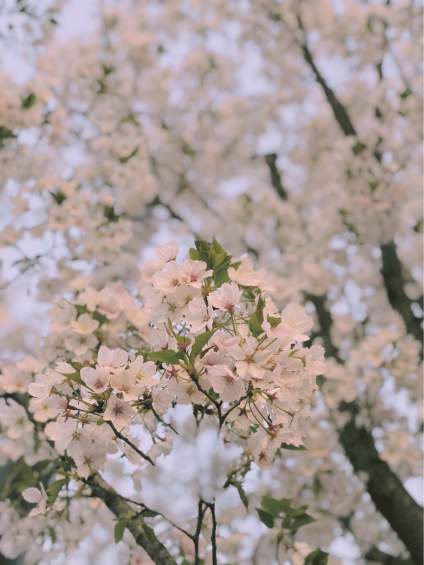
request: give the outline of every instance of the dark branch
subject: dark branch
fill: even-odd
[[[271,183],[273,187],[276,191],[279,197],[283,200],[287,200],[288,196],[287,192],[285,188],[282,183],[282,178],[277,166],[277,156],[274,152],[269,154],[265,155],[265,161],[269,169],[271,179]]]
[[[215,503],[211,503],[207,506],[209,506],[211,512],[212,522],[211,540],[212,550],[212,565],[218,565],[217,554],[217,544],[216,542],[217,524],[215,512]]]
[[[335,358],[338,362],[342,362],[341,358],[340,358],[338,349],[334,344],[331,337],[332,317],[326,306],[326,299],[324,295],[317,295],[306,293],[305,297],[308,301],[312,302],[315,308],[320,330],[318,333],[322,340],[324,349],[327,356]]]
[[[387,292],[388,299],[392,308],[400,314],[405,324],[407,332],[414,336],[421,344],[423,340],[423,330],[421,320],[414,316],[412,308],[412,302],[405,293],[402,272],[402,266],[397,254],[396,247],[393,241],[381,246],[382,260],[381,272]]]
[[[423,528],[423,516],[422,509],[409,494],[400,480],[386,462],[382,460],[375,446],[374,439],[371,432],[363,426],[358,426],[356,419],[360,409],[356,402],[344,402],[339,405],[339,410],[348,415],[348,422],[338,430],[339,438],[346,454],[356,472],[366,472],[367,476],[366,485],[369,493],[377,509],[385,518],[402,541],[417,565],[421,563],[423,548],[422,532]],[[327,354],[334,357],[338,362],[342,362],[337,347],[333,344],[331,336],[332,319],[331,314],[325,306],[325,296],[308,295],[307,297],[315,306],[320,329],[319,335],[326,346]]]
[[[322,89],[338,124],[345,136],[357,136],[356,130],[345,107],[339,100],[332,88],[328,84],[315,62],[308,45],[306,34],[301,17],[298,15],[297,19],[299,27],[303,33],[303,42],[301,43],[301,47],[304,58]]]
[[[119,431],[114,425],[111,421],[107,422],[117,437],[129,446],[136,452],[144,459],[150,463],[150,464],[155,465],[154,461],[146,454],[141,450],[130,440]]]
[[[139,513],[131,509],[131,507],[125,500],[112,490],[104,480],[99,475],[95,475],[86,480],[92,491],[93,495],[101,499],[113,514],[118,518],[126,521],[127,527],[133,536],[137,544],[142,547],[151,558],[154,563],[162,565],[177,565],[174,559],[162,543],[158,540],[151,527],[144,522]]]
[[[371,432],[362,426],[358,427],[355,420],[360,408],[354,401],[349,403],[342,403],[339,409],[349,415],[349,420],[339,431],[340,440],[356,472],[366,471],[367,475],[366,483],[368,491],[376,507],[386,519],[405,545],[416,564],[422,563],[423,542],[422,537],[423,520],[422,509],[407,492],[397,475],[393,473],[388,464],[379,457]]]
[[[381,245],[382,259],[382,267],[381,271],[388,299],[391,305],[402,317],[407,331],[412,335],[422,344],[423,332],[421,320],[415,317],[411,308],[412,302],[405,293],[405,283],[402,272],[402,266],[398,257],[395,243],[392,241],[386,244]],[[298,24],[303,36],[301,47],[305,61],[311,69],[327,100],[337,123],[345,136],[357,136],[357,132],[346,108],[340,101],[333,90],[329,86],[326,80],[316,64],[308,45],[306,33],[301,17],[298,15]],[[373,153],[376,160],[381,164],[381,152],[375,149]],[[366,148],[365,144],[358,141],[359,147]],[[355,153],[355,146],[352,151]]]
[[[198,505],[198,509],[196,529],[193,538],[194,545],[195,555],[194,565],[200,565],[201,562],[199,553],[200,547],[200,538],[203,519],[205,512],[206,508],[207,508],[202,500],[199,500]]]

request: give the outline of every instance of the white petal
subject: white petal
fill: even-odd
[[[36,398],[42,398],[46,397],[49,393],[50,391],[50,387],[44,383],[40,383],[34,382],[35,383],[30,383],[28,387],[28,391],[30,395]]]
[[[111,350],[107,347],[102,345],[99,350],[97,360],[99,365],[103,366],[110,365],[112,361],[113,355],[113,351]]]
[[[56,367],[56,371],[57,371],[62,374],[71,374],[75,372],[75,369],[69,363],[63,362],[59,362]]]
[[[30,503],[37,504],[39,503],[42,497],[42,494],[37,488],[33,487],[29,487],[22,492],[22,496],[24,500]]]
[[[123,365],[127,362],[128,358],[128,353],[122,349],[117,349],[113,351],[113,366],[117,367]]]
[[[85,367],[81,369],[80,373],[82,380],[88,384],[90,384],[90,382],[96,375],[96,370],[93,368],[89,367]]]

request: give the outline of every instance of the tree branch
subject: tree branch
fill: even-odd
[[[381,459],[375,445],[372,433],[364,427],[356,425],[356,417],[359,412],[359,405],[355,402],[344,402],[339,405],[339,410],[346,413],[349,417],[347,422],[338,432],[341,444],[355,471],[367,472],[367,489],[377,509],[385,518],[402,541],[417,565],[422,562],[423,546],[422,534],[423,528],[423,513],[422,509],[409,494],[400,480],[385,461]],[[331,336],[332,317],[325,304],[325,297],[308,294],[307,297],[315,306],[320,329],[319,334],[326,346],[327,353],[342,364],[338,349],[333,342]]]
[[[381,245],[382,261],[381,273],[389,302],[394,309],[399,313],[403,320],[407,331],[412,335],[422,344],[423,338],[423,330],[421,320],[415,317],[411,308],[412,302],[406,294],[404,289],[405,285],[402,272],[402,265],[398,257],[395,242],[391,241]],[[308,45],[306,33],[301,17],[297,15],[298,24],[303,36],[303,40],[300,45],[304,59],[310,68],[316,80],[321,87],[337,123],[345,136],[357,136],[357,131],[347,110],[330,87],[315,62]],[[381,153],[375,149],[374,157],[381,164]],[[367,147],[363,142],[360,146]]]
[[[137,512],[131,509],[130,505],[121,497],[97,474],[90,477],[85,481],[90,487],[93,494],[104,502],[109,509],[117,518],[125,520],[129,531],[131,532],[137,544],[143,548],[156,565],[176,565],[176,561],[171,555],[163,544],[158,540],[151,527],[146,524]]]
[[[384,282],[389,302],[393,309],[397,311],[403,319],[408,333],[412,334],[422,345],[423,337],[423,328],[420,320],[414,316],[413,311],[411,307],[413,303],[405,293],[402,272],[402,266],[397,254],[396,247],[393,241],[381,246],[382,260],[381,272]]]
[[[345,107],[339,100],[332,88],[328,84],[315,62],[307,42],[306,33],[301,17],[298,14],[297,18],[298,24],[303,34],[303,42],[301,43],[301,47],[304,59],[312,71],[316,80],[320,85],[333,112],[335,119],[345,136],[356,136],[357,134],[356,130]]]
[[[200,547],[200,538],[203,519],[206,508],[202,500],[199,500],[198,504],[198,508],[197,521],[195,533],[193,537],[194,547],[195,552],[194,565],[200,565],[200,557],[199,553]]]
[[[212,520],[211,542],[212,548],[212,565],[218,565],[217,554],[217,542],[216,544],[217,523],[215,511],[215,503],[209,503],[208,505],[210,509]]]
[[[279,196],[282,200],[287,200],[288,196],[287,192],[285,188],[282,183],[282,178],[277,166],[277,156],[275,153],[265,154],[265,161],[269,169],[271,179],[271,183],[273,187],[276,191]]]
[[[107,421],[108,424],[116,436],[129,446],[144,459],[154,466],[155,464],[153,460],[146,454],[141,450],[130,440],[119,431],[114,425],[111,421]]]
[[[368,491],[376,507],[386,519],[405,545],[416,564],[422,563],[423,546],[422,533],[423,524],[422,509],[409,494],[396,474],[392,471],[387,463],[381,459],[375,446],[373,437],[369,430],[356,424],[355,419],[359,412],[359,406],[354,402],[340,404],[340,409],[349,415],[349,420],[339,431],[339,437],[344,449],[356,472],[366,472],[367,476],[366,483]]]

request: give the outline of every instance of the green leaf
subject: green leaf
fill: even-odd
[[[53,545],[54,544],[55,544],[57,540],[57,537],[55,529],[53,527],[49,526],[48,528],[50,536]]]
[[[157,539],[154,532],[152,528],[145,523],[143,523],[143,530],[147,538],[152,542],[156,542],[157,540]]]
[[[198,261],[201,260],[200,255],[197,249],[191,248],[189,250],[189,254],[190,258],[194,261]]]
[[[306,513],[305,513],[300,516],[294,518],[292,521],[290,528],[292,531],[296,531],[300,528],[308,524],[315,522],[315,521],[316,520]]]
[[[210,248],[210,254],[212,266],[214,272],[213,276],[215,285],[218,289],[223,284],[226,282],[229,282],[228,269],[230,266],[232,258],[225,250],[214,238]]]
[[[237,490],[241,500],[246,509],[248,508],[248,498],[243,488],[241,483],[237,481],[236,483],[235,481],[231,483]]]
[[[286,443],[282,443],[280,446],[281,449],[291,450],[298,451],[306,451],[306,447],[302,445],[298,446]]]
[[[212,398],[216,400],[219,400],[219,395],[211,386],[208,391],[208,395]]]
[[[208,330],[201,334],[196,337],[192,346],[190,355],[190,359],[191,361],[196,358],[197,354],[198,355],[209,340],[213,334],[214,332]]]
[[[103,213],[106,219],[110,222],[114,223],[118,221],[120,217],[120,216],[115,213],[115,210],[113,206],[105,206],[103,209]]]
[[[352,150],[355,156],[359,155],[360,154],[365,150],[367,146],[362,142],[360,141],[358,141],[353,145]]]
[[[265,511],[259,508],[260,509],[256,508],[257,511],[260,519],[268,528],[272,528],[274,525],[274,518],[272,515]]]
[[[108,321],[108,318],[96,310],[97,311],[92,312],[91,314],[92,318],[99,322],[100,326]]]
[[[149,352],[145,355],[149,360],[163,363],[172,364],[177,364],[182,357],[182,353],[167,349],[155,352]]]
[[[218,242],[215,238],[211,244],[202,240],[195,240],[195,248],[191,248],[189,251],[190,258],[193,260],[199,260],[203,261],[207,264],[207,268],[213,270],[213,277],[216,289],[229,280],[228,269],[230,267],[232,258]]]
[[[318,548],[306,556],[305,560],[304,565],[326,565],[328,560],[328,556],[329,554],[325,552]]]
[[[126,520],[122,519],[120,519],[116,522],[114,530],[114,537],[115,543],[119,543],[122,540],[123,536],[126,526]]]
[[[267,320],[272,328],[274,328],[279,325],[281,321],[281,317],[273,317],[269,315],[267,316]]]
[[[80,373],[76,371],[75,373],[65,375],[66,380],[71,381],[73,381],[78,384],[83,384],[83,382],[80,376]]]
[[[294,532],[296,532],[299,528],[315,521],[316,520],[306,513],[307,506],[304,505],[297,508],[290,508],[287,510],[285,519],[283,521],[283,527],[284,527]]]
[[[410,88],[406,88],[400,95],[401,100],[402,99],[406,99],[413,94]]]
[[[3,145],[3,140],[17,137],[13,132],[12,130],[4,126],[1,126],[0,124],[0,147],[4,146]]]
[[[47,489],[48,501],[49,505],[52,505],[55,501],[64,485],[68,482],[66,478],[64,479],[59,479],[50,484]]]
[[[224,283],[229,282],[230,280],[228,273],[228,269],[230,265],[231,259],[230,257],[229,259],[214,270],[213,279],[214,279],[215,287],[217,288],[221,287]]]
[[[34,93],[30,93],[30,94],[22,99],[22,108],[25,109],[29,109],[35,104],[36,100],[36,96]]]
[[[263,297],[259,297],[257,305],[256,310],[251,316],[249,320],[249,326],[250,330],[255,337],[259,336],[263,332],[262,325],[264,319],[263,316],[263,311],[265,304]]]
[[[158,512],[152,511],[154,510],[147,509],[142,512],[142,516],[145,518],[150,518],[155,517],[159,515]]]
[[[210,244],[202,240],[197,240],[195,241],[195,245],[197,252],[198,256],[198,260],[200,260],[206,262],[209,269],[213,267],[213,265],[210,256]]]
[[[125,156],[120,157],[119,160],[120,163],[124,164],[126,163],[131,159],[138,153],[139,149],[137,146],[136,148],[131,151],[130,153]]]
[[[319,388],[321,388],[325,382],[326,380],[325,376],[323,375],[317,375],[316,379],[316,383]]]
[[[195,249],[190,249],[189,251],[190,257],[194,260],[200,260],[206,262],[209,269],[213,269],[214,271],[223,270],[229,266],[231,262],[231,257],[217,241],[216,239],[213,239],[212,244],[202,240],[195,240]]]
[[[272,497],[268,496],[264,496],[262,499],[261,504],[262,509],[275,518],[282,512],[286,512],[290,508],[291,502],[290,500],[285,498],[278,500]]]
[[[67,197],[65,193],[64,193],[60,190],[55,191],[57,192],[50,192],[50,194],[57,204],[60,205],[65,201]]]
[[[214,267],[217,267],[225,263],[229,259],[231,259],[230,255],[226,252],[224,248],[219,244],[215,238],[214,238],[210,247],[210,254]]]

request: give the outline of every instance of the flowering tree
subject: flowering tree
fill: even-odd
[[[416,384],[422,353],[420,243],[422,226],[417,185],[421,172],[419,118],[421,110],[418,63],[419,3],[347,1],[214,2],[127,2],[95,3],[91,35],[64,40],[53,30],[61,20],[58,2],[39,11],[18,9],[19,20],[38,19],[41,31],[19,45],[30,65],[24,78],[5,72],[0,100],[0,148],[2,193],[4,325],[0,423],[1,497],[0,552],[11,559],[23,553],[29,563],[62,563],[84,537],[94,549],[103,544],[90,530],[97,523],[124,561],[143,562],[147,553],[156,563],[279,563],[314,563],[337,559],[337,540],[343,539],[357,562],[420,562],[422,512],[407,486],[420,472],[420,392]],[[181,243],[180,262],[174,245],[159,246],[153,260],[149,256],[151,245],[171,239]],[[17,312],[29,288],[34,319]],[[42,322],[46,306],[51,306],[49,329]]]

